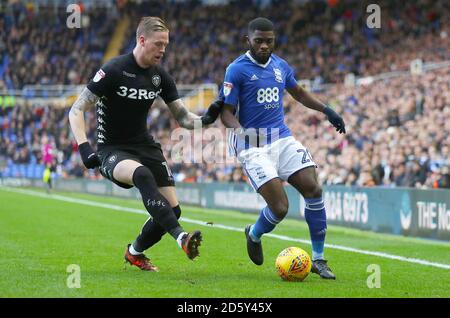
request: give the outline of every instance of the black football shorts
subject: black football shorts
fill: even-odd
[[[118,181],[113,177],[113,171],[116,165],[120,162],[127,159],[134,160],[140,163],[144,166],[150,169],[155,179],[156,183],[159,187],[174,186],[175,184],[172,174],[162,151],[160,143],[146,143],[148,144],[130,145],[104,145],[97,153],[101,161],[100,172],[103,176],[122,188],[128,189],[134,187],[131,185],[125,184]]]

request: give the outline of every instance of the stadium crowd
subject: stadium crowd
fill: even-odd
[[[290,111],[286,121],[297,136],[310,150],[319,166],[320,179],[326,184],[340,184],[366,186],[381,185],[388,186],[392,185],[411,187],[450,187],[449,179],[450,153],[450,121],[450,67],[446,69],[431,71],[421,75],[408,75],[353,88],[347,88],[342,85],[333,86],[319,97],[330,102],[344,117],[348,132],[345,136],[336,134],[321,114],[298,107],[291,99],[286,103]]]
[[[278,47],[276,53],[290,62],[295,68],[299,78],[308,78],[317,82],[338,83],[317,94],[319,98],[330,103],[343,116],[348,128],[346,136],[337,134],[322,114],[301,107],[288,96],[285,101],[286,121],[294,134],[310,151],[319,167],[319,178],[323,183],[365,186],[393,186],[450,188],[450,120],[450,79],[449,67],[420,75],[406,75],[351,88],[340,84],[347,72],[364,75],[407,69],[411,60],[419,58],[426,62],[450,60],[448,1],[424,1],[407,3],[379,1],[383,14],[381,30],[362,27],[366,2],[311,2],[299,7],[288,1],[274,1],[272,6],[241,11],[242,2],[221,6],[200,6],[194,2],[166,5],[156,2],[129,5],[125,12],[137,23],[138,14],[160,15],[168,21],[171,28],[171,42],[163,64],[179,83],[221,83],[226,66],[245,49],[245,44],[240,39],[245,31],[245,24],[254,14],[270,16],[276,24],[278,35]],[[66,12],[56,15],[49,10],[40,10],[38,14],[29,6],[19,4],[9,12],[0,12],[0,89],[17,89],[29,84],[85,84],[100,65],[117,16],[99,19],[100,11],[89,10],[90,28],[65,29]],[[14,164],[55,164],[61,176],[101,178],[98,171],[84,169],[71,136],[66,108],[57,108],[53,105],[37,106],[27,102],[12,108],[0,108],[0,168]],[[173,151],[174,142],[170,135],[177,126],[166,107],[158,103],[151,109],[148,121],[151,132],[162,145],[166,157],[177,181],[192,182],[246,182],[246,177],[237,163],[179,163]],[[95,113],[87,113],[89,140],[95,140]],[[131,27],[123,51],[129,51],[134,39],[135,27]],[[224,130],[220,120],[213,125]],[[219,146],[226,150],[225,140]]]
[[[169,1],[139,1],[131,2],[120,10],[109,10],[107,15],[102,7],[83,10],[83,27],[70,29],[66,27],[67,13],[64,7],[56,11],[52,8],[37,7],[31,2],[17,1],[10,6],[10,10],[0,11],[0,88],[19,89],[28,84],[85,84],[99,66],[118,19],[122,16],[129,15],[131,23],[121,53],[129,52],[135,43],[135,28],[142,14],[162,16],[168,23],[171,30],[171,43],[162,64],[179,83],[191,84],[200,83],[222,83],[225,67],[247,47],[243,39],[246,31],[246,23],[257,15],[268,16],[275,22],[277,34],[277,54],[287,59],[296,70],[299,77],[326,83],[341,82],[347,73],[352,72],[359,76],[372,75],[388,71],[407,70],[412,59],[420,58],[425,62],[448,60],[450,5],[446,0],[426,0],[406,2],[383,0],[377,1],[382,13],[381,28],[367,28],[366,23],[369,14],[365,10],[372,1],[313,1],[300,5],[295,1],[285,1],[275,0],[270,6],[258,7],[251,0],[231,1],[228,5],[202,5],[196,1],[177,2]]]
[[[296,70],[299,78],[308,78],[320,83],[341,82],[347,73],[352,72],[360,77],[389,71],[408,70],[410,60],[420,58],[426,62],[448,60],[450,5],[448,1],[436,0],[411,1],[405,2],[385,0],[377,1],[381,11],[380,28],[368,28],[365,23],[369,15],[365,8],[374,1],[311,1],[300,5],[295,1],[278,0],[266,7],[261,8],[245,0],[233,2],[225,6],[203,6],[192,1],[177,3],[145,2],[128,6],[128,14],[136,26],[143,11],[164,17],[171,29],[171,42],[163,64],[179,83],[222,83],[225,67],[247,48],[244,38],[247,23],[257,15],[270,17],[275,23],[277,35],[277,45],[276,54],[287,59]],[[130,40],[124,44],[123,52],[129,52],[135,44],[135,28],[131,26],[126,38]]]
[[[285,100],[286,121],[294,134],[310,151],[319,167],[319,177],[324,184],[339,184],[363,186],[396,186],[437,188],[450,186],[450,120],[450,71],[448,67],[441,70],[430,71],[420,75],[406,75],[351,88],[336,84],[318,96],[328,101],[344,116],[348,132],[345,136],[337,134],[322,114],[303,108],[288,95]],[[83,168],[68,128],[67,109],[44,108],[28,106],[2,109],[0,115],[0,154],[16,163],[28,163],[34,157],[35,162],[43,161],[42,148],[49,142],[54,150],[54,159],[64,168],[59,170],[65,176],[83,176],[100,177]],[[151,110],[148,122],[151,132],[163,146],[163,150],[177,181],[192,182],[209,182],[214,181],[245,182],[246,178],[238,164],[218,163],[199,164],[180,161],[173,149],[178,140],[170,134],[177,126],[167,109],[161,102]],[[89,112],[87,121],[90,125],[88,129],[88,137],[94,141],[95,131],[95,114]],[[225,154],[226,143],[225,139],[219,145]],[[214,126],[224,130],[219,120]],[[202,140],[203,148],[209,140]]]
[[[83,12],[83,28],[68,28],[66,24],[68,16],[66,10],[54,10],[53,8],[35,7],[32,2],[25,4],[21,2],[16,2],[11,4],[8,11],[0,12],[0,89],[20,89],[27,85],[54,85],[61,84],[68,85],[72,84],[76,85],[85,84],[97,70],[102,60],[105,49],[109,42],[116,19],[116,15],[109,15],[104,20],[104,11],[99,8],[93,8],[88,11]]]

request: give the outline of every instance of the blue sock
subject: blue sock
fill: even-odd
[[[324,259],[324,246],[327,226],[326,219],[326,213],[324,203],[322,198],[305,198],[306,205],[305,210],[305,218],[309,228],[312,245],[312,260]]]
[[[258,219],[255,224],[251,227],[249,235],[251,239],[255,242],[259,242],[261,237],[264,233],[268,233],[272,231],[278,223],[282,220],[275,216],[268,206],[263,208]]]

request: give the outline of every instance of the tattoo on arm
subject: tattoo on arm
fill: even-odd
[[[188,111],[180,100],[179,99],[167,105],[169,108],[174,117],[180,125],[181,126],[188,129],[193,129],[194,127],[194,120],[200,119],[200,117]]]
[[[83,112],[93,107],[97,102],[100,98],[96,95],[91,92],[88,88],[84,88],[80,95],[75,102],[72,107],[70,111],[73,115],[77,116],[80,112]]]
[[[181,103],[176,102],[169,104],[169,108],[171,111],[176,120],[179,121],[186,117],[188,113],[188,112],[181,104]]]

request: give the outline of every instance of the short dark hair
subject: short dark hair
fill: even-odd
[[[249,22],[248,27],[248,33],[251,33],[257,30],[262,31],[274,31],[274,26],[272,22],[269,19],[261,17],[259,17]]]

